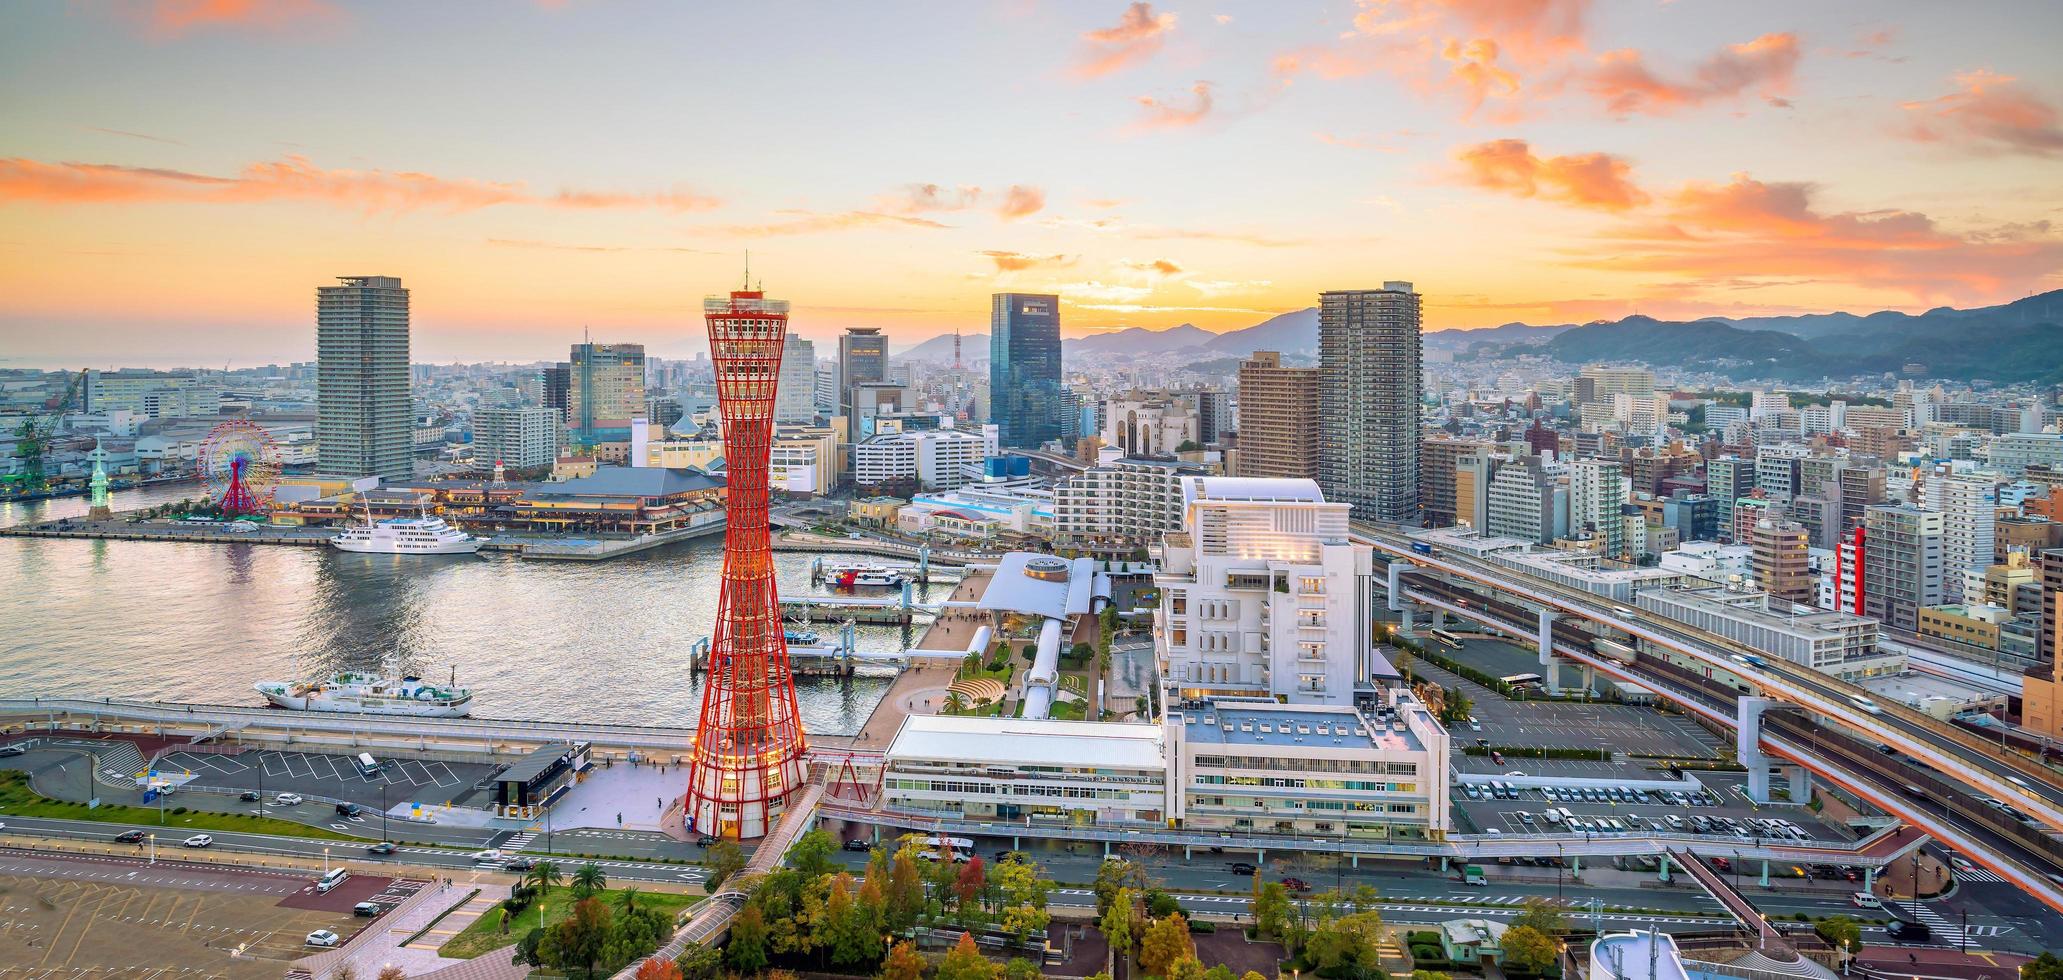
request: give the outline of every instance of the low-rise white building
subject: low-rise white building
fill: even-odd
[[[1641,591],[1634,601],[1641,609],[1723,637],[1775,657],[1849,681],[1902,672],[1905,668],[1905,656],[1878,648],[1879,625],[1875,619],[1793,603],[1758,591],[1739,591],[1723,588],[1655,589]]]
[[[875,435],[853,445],[853,480],[859,486],[876,486],[897,482],[914,481],[926,489],[952,489],[968,482],[966,472],[970,466],[978,472],[981,461],[994,453],[994,439],[979,433],[948,427],[933,429],[912,429]]]
[[[1162,535],[1182,527],[1182,478],[1205,475],[1203,466],[1171,460],[1118,458],[1063,479],[1054,489],[1054,530],[1056,542],[1073,545],[1099,544],[1126,545],[1157,543]]]
[[[1061,825],[1104,823],[1162,824],[1167,812],[1167,769],[1163,730],[1153,725],[954,716],[909,715],[886,751],[888,770],[884,778],[884,800],[889,808],[975,820],[1020,820]]]
[[[1753,577],[1752,560],[1753,548],[1743,545],[1725,545],[1702,541],[1683,542],[1678,548],[1660,555],[1659,568],[1722,583],[1736,575],[1745,580]]]
[[[1050,493],[1032,488],[967,485],[951,491],[916,494],[897,514],[897,526],[903,533],[920,536],[933,533],[970,540],[991,540],[1006,534],[1043,538],[1049,537],[1053,529],[1053,502]]]

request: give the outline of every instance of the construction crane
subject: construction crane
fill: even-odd
[[[89,372],[82,370],[68,382],[54,409],[43,415],[29,415],[17,429],[16,456],[20,461],[17,471],[11,478],[18,492],[31,493],[45,489],[44,455],[52,437],[66,415],[76,405],[88,382]]]

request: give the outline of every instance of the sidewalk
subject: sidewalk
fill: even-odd
[[[437,885],[437,894],[398,919],[378,922],[373,927],[380,932],[352,952],[347,960],[358,977],[373,977],[387,965],[399,966],[408,976],[417,977],[468,961],[441,957],[436,951],[438,947],[508,895],[508,886],[488,883]],[[417,942],[404,946],[404,942],[462,899],[475,887],[481,890],[461,908],[447,916]],[[334,973],[336,965],[331,963],[328,968]]]

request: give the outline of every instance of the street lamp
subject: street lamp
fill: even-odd
[[[329,872],[329,862],[330,848],[326,845],[323,849],[324,865],[324,869],[325,877]]]

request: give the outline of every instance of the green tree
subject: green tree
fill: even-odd
[[[965,693],[956,690],[948,692],[943,702],[943,706],[946,714],[953,715],[965,714],[969,707],[969,699]]]
[[[1505,965],[1517,971],[1536,974],[1544,972],[1555,963],[1559,953],[1559,943],[1553,937],[1532,926],[1515,926],[1507,929],[1500,943]]]
[[[524,965],[534,968],[544,966],[539,950],[544,931],[540,928],[532,928],[526,932],[514,947],[511,963]],[[333,975],[332,980],[351,980],[350,977],[337,978]]]
[[[616,911],[622,915],[633,915],[638,911],[637,902],[639,895],[639,889],[635,886],[629,886],[619,893],[615,901]]]
[[[1280,939],[1287,935],[1292,905],[1286,887],[1278,882],[1263,882],[1257,872],[1255,876],[1255,888],[1252,906],[1257,932],[1264,938]]]
[[[1146,915],[1156,919],[1180,912],[1180,904],[1174,897],[1158,887],[1148,887],[1144,896]]]
[[[1551,936],[1563,935],[1571,929],[1564,907],[1555,900],[1543,898],[1533,898],[1525,901],[1523,913],[1511,922],[1511,926],[1529,926]]]
[[[1047,905],[1052,882],[1040,877],[1037,866],[1018,860],[1006,860],[994,866],[991,872],[991,879],[1003,905],[1001,927],[1017,941],[1023,943],[1030,932],[1046,929],[1050,921]]]
[[[829,873],[835,865],[834,856],[840,846],[827,830],[816,829],[804,834],[790,847],[786,855],[786,863],[800,873],[806,882],[818,879]]]
[[[1239,980],[1226,964],[1218,964],[1205,971],[1203,980]]]
[[[563,882],[562,872],[556,861],[542,860],[536,862],[526,874],[525,879],[536,891],[540,900],[549,893],[550,888]]]
[[[1382,928],[1380,914],[1370,909],[1323,922],[1313,929],[1304,947],[1305,954],[1323,977],[1349,977],[1365,975],[1378,967]]]
[[[1441,971],[1415,970],[1410,974],[1410,980],[1451,980],[1450,974]]]
[[[1147,886],[1143,868],[1129,861],[1105,859],[1102,863],[1091,887],[1097,899],[1097,913],[1099,918],[1105,914],[1119,892],[1127,888],[1142,890]]]
[[[1003,980],[1038,980],[1042,975],[1040,968],[1029,960],[1023,957],[1013,957],[1004,964],[1002,975]]]
[[[1441,720],[1448,725],[1456,725],[1464,723],[1472,715],[1473,703],[1459,686],[1445,689],[1441,714]]]
[[[851,876],[842,872],[827,878],[827,895],[823,910],[823,921],[818,925],[831,961],[834,965],[848,969],[877,963],[882,957],[882,939],[877,917],[853,897]]]
[[[963,932],[960,939],[939,963],[934,980],[994,980],[997,970],[981,954],[971,934]]]
[[[1193,452],[1200,448],[1197,443],[1192,440],[1184,439],[1175,449],[1176,452]]]
[[[724,952],[726,960],[733,969],[748,975],[760,973],[769,962],[767,925],[758,904],[747,904],[732,922]]]
[[[1170,964],[1166,976],[1168,980],[1211,980],[1211,974],[1195,955],[1187,955],[1179,958]],[[1213,969],[1224,969],[1227,980],[1231,977],[1229,969],[1219,967]]]
[[[1134,945],[1133,917],[1134,913],[1132,893],[1129,888],[1120,888],[1100,917],[1099,929],[1107,941],[1113,964],[1121,960],[1128,962]]]
[[[578,966],[585,977],[593,977],[596,964],[602,959],[603,951],[612,931],[612,917],[607,908],[592,897],[575,901],[568,915],[549,930],[557,941],[548,945],[552,955],[547,964],[567,971]]]
[[[1141,938],[1139,960],[1141,968],[1150,975],[1168,977],[1171,965],[1183,957],[1194,958],[1194,948],[1185,918],[1179,913],[1172,913],[1151,922]]]
[[[712,871],[705,885],[705,890],[713,894],[729,879],[744,870],[747,865],[747,860],[742,850],[735,842],[725,839],[712,844],[705,852],[702,862]]]
[[[914,925],[923,907],[923,880],[914,854],[906,850],[896,854],[890,865],[889,885],[885,897],[885,925],[889,931],[900,934]]]
[[[592,862],[588,862],[579,867],[573,875],[571,885],[576,902],[594,896],[606,886],[606,875],[598,865]]]
[[[681,972],[682,980],[718,980],[722,976],[724,964],[724,950],[716,946],[695,944],[688,947],[677,962]]]
[[[2063,960],[2054,952],[2044,952],[2037,958],[2022,965],[2020,972],[2020,980],[2063,980]]]
[[[880,976],[881,980],[922,980],[927,964],[912,942],[902,941],[894,944],[884,962]]]
[[[1859,952],[1862,947],[1860,926],[1857,921],[1845,915],[1834,915],[1821,920],[1815,926],[1815,932],[1822,939],[1836,948],[1850,954]],[[2058,976],[2053,980],[2063,980],[2063,976]]]

